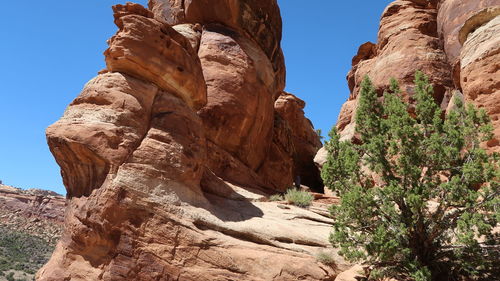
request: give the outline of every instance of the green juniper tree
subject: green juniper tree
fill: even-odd
[[[403,102],[397,82],[392,79],[389,91],[380,99],[368,77],[362,83],[356,119],[356,131],[360,136],[362,144],[358,145],[341,141],[335,128],[329,133],[330,139],[326,144],[328,159],[322,171],[324,183],[341,196],[341,203],[331,209],[335,221],[330,240],[333,245],[340,248],[340,253],[350,261],[362,261],[373,266],[370,278],[391,277],[420,281],[429,280],[474,280],[478,279],[497,280],[498,268],[498,238],[492,233],[500,218],[499,206],[499,154],[488,155],[479,144],[492,138],[492,127],[486,113],[471,106],[466,107],[459,99],[455,100],[456,109],[443,117],[443,113],[434,100],[432,87],[423,73],[417,71],[415,78],[414,108],[410,110],[409,105]]]

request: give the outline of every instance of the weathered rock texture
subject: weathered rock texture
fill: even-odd
[[[47,129],[48,144],[59,165],[67,191],[66,229],[49,263],[37,273],[39,280],[333,280],[339,270],[346,269],[346,265],[327,244],[331,223],[326,210],[328,198],[318,199],[310,210],[269,202],[265,196],[288,189],[296,178],[314,190],[321,191],[322,185],[312,159],[322,143],[303,111],[305,102],[284,91],[285,69],[281,47],[281,17],[275,0],[227,0],[217,2],[202,0],[150,0],[149,10],[137,4],[117,5],[114,9],[118,33],[109,40],[109,49],[105,52],[107,68],[85,86],[83,91],[70,105],[60,120]],[[338,262],[336,269],[316,262],[315,254],[328,250]]]
[[[495,128],[495,138],[485,144],[489,151],[500,151],[499,141],[500,137],[500,45],[499,28],[500,0],[470,0],[466,1],[456,0],[425,1],[415,0],[397,0],[390,4],[382,15],[377,45],[369,42],[362,45],[353,60],[353,66],[347,77],[351,93],[349,99],[342,108],[337,125],[344,139],[357,140],[355,130],[355,116],[361,82],[366,74],[371,78],[380,96],[388,86],[390,78],[396,78],[399,82],[405,98],[412,103],[414,72],[422,69],[428,76],[435,89],[435,100],[445,110],[451,107],[453,93],[458,90],[462,92],[466,102],[472,102],[478,107],[483,108],[490,114]]]
[[[0,184],[0,226],[4,227],[11,230],[25,233],[39,237],[49,242],[56,242],[62,231],[64,219],[65,201],[64,197],[55,193],[36,189],[24,190]]]

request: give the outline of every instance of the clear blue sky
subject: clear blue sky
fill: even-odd
[[[94,0],[76,1],[47,0],[43,1],[6,1],[2,4],[4,13],[0,19],[0,65],[0,179],[6,184],[24,188],[43,188],[65,194],[58,166],[47,148],[44,129],[61,117],[66,107],[78,94],[85,83],[104,67],[103,52],[107,47],[106,40],[116,32],[111,7],[120,0]],[[359,45],[367,41],[375,41],[381,13],[390,0],[337,1],[329,0],[279,0],[284,23],[283,44],[287,67],[287,91],[294,93],[307,102],[306,113],[316,127],[322,129],[325,135],[336,121],[341,106],[349,94],[345,77],[350,68],[351,60]],[[136,1],[145,5],[147,0]]]

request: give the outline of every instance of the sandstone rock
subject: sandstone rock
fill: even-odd
[[[327,162],[327,158],[328,152],[325,147],[322,147],[317,153],[314,159],[314,162],[319,169],[321,169],[326,162]]]
[[[184,4],[184,0],[171,0],[167,1],[163,0],[148,0],[148,7],[153,13],[156,19],[163,21],[171,25],[174,25],[185,22]]]
[[[370,59],[376,56],[377,49],[377,45],[371,42],[366,42],[359,47],[357,55],[353,57],[352,62],[352,66],[356,66],[361,61]]]
[[[320,144],[311,124],[303,115],[304,102],[286,93],[279,99],[285,80],[284,59],[280,48],[281,24],[276,1],[223,1],[216,7],[206,1],[150,1],[151,12],[135,4],[119,5],[114,8],[118,32],[109,42],[110,48],[105,52],[108,69],[87,84],[59,121],[47,130],[48,144],[61,168],[68,195],[64,233],[51,259],[37,274],[37,280],[165,280],[331,280],[339,271],[347,269],[346,263],[328,243],[331,222],[325,203],[308,210],[291,206],[284,209],[266,199],[269,194],[285,190],[293,180],[294,170],[309,176],[308,164],[317,172],[312,160]],[[331,252],[336,262],[333,267],[320,264],[314,255],[324,248]],[[296,147],[305,154],[298,158]]]
[[[448,105],[445,112],[448,114],[452,111],[456,109],[455,100],[456,99],[457,99],[462,102],[466,102],[464,101],[464,97],[463,95],[460,91],[456,90],[457,91],[454,91],[452,96],[449,101]]]
[[[115,22],[120,29],[118,33],[109,40],[109,49],[105,52],[108,71],[125,73],[154,83],[162,89],[180,97],[189,105],[196,109],[206,104],[206,88],[200,63],[190,41],[171,27],[153,19],[143,16],[145,12],[139,14],[130,7],[136,7],[129,3],[125,6],[119,5],[115,6]],[[124,14],[123,9],[129,12]]]
[[[436,102],[441,102],[446,88],[452,86],[449,67],[444,53],[441,49],[436,29],[436,9],[432,7],[424,7],[414,2],[408,1],[395,1],[387,7],[382,16],[378,38],[377,55],[374,59],[360,62],[357,68],[355,76],[356,86],[360,84],[365,75],[369,75],[380,94],[386,89],[391,78],[398,79],[401,88],[410,98],[413,93],[412,87],[415,70],[421,69],[427,74],[435,89]],[[354,98],[358,94],[359,88],[355,88],[353,92]]]
[[[463,46],[461,53],[461,84],[464,94],[466,102],[471,102],[480,108],[484,108],[491,118],[493,122],[495,137],[486,143],[488,150],[493,151],[500,151],[500,86],[500,39],[498,35],[500,31],[500,8],[498,9],[487,9],[479,13],[466,22],[461,32],[463,38],[467,38]],[[474,26],[480,26],[475,29]]]
[[[283,119],[287,121],[291,129],[291,136],[295,152],[293,155],[295,175],[300,177],[301,183],[309,187],[314,191],[323,192],[323,187],[322,181],[317,169],[315,169],[314,158],[319,149],[323,146],[318,135],[314,130],[313,126],[310,120],[306,118],[303,110],[305,106],[305,102],[293,95],[283,92],[275,102],[275,110]]]
[[[356,281],[360,279],[361,278],[365,278],[365,271],[363,267],[359,265],[355,265],[355,266],[346,271],[345,271],[341,273],[336,277],[335,281]]]
[[[473,16],[467,19],[461,28],[459,32],[458,39],[462,46],[468,38],[468,36],[481,26],[486,24],[496,17],[500,15],[500,6],[495,7],[486,8],[473,15]]]
[[[173,26],[173,28],[187,39],[188,39],[193,49],[197,52],[198,52],[199,46],[201,39],[202,28],[199,24],[193,25],[195,24],[181,24]]]
[[[207,165],[212,172],[226,181],[235,184],[257,189],[267,189],[269,191],[273,189],[271,184],[266,188],[265,178],[263,179],[264,175],[259,175],[245,164],[222,148],[209,140],[207,140],[207,152],[208,156]]]
[[[157,96],[152,109],[149,130],[140,144],[120,168],[114,180],[118,186],[126,186],[131,189],[147,194],[151,197],[157,196],[156,200],[177,204],[184,202],[193,202],[204,201],[200,186],[201,179],[205,171],[206,157],[206,141],[201,121],[197,115],[180,99],[166,92],[160,92]]]
[[[355,123],[355,115],[358,103],[357,99],[353,100],[350,100],[344,103],[340,111],[339,116],[336,127],[339,131],[343,131],[349,124],[351,124]],[[354,90],[354,85],[353,88]]]
[[[3,213],[15,213],[26,218],[35,219],[52,222],[52,223],[60,225],[63,223],[64,216],[65,198],[57,193],[41,190],[23,190],[0,184],[0,208]]]
[[[269,144],[272,138],[273,112],[273,91],[274,73],[271,65],[265,54],[253,42],[222,26],[207,26],[203,32],[199,54],[208,88],[208,103],[198,112],[206,127],[207,138],[217,145],[223,148],[252,169],[256,170],[264,162],[268,149],[265,144]]]
[[[55,243],[61,235],[64,221],[64,214],[66,203],[66,199],[62,196],[56,193],[48,191],[36,189],[24,190],[0,184],[0,225],[3,229],[7,229],[32,235],[43,239],[48,243]]]
[[[87,83],[80,96],[72,102],[61,119],[47,129],[47,139],[50,148],[60,166],[63,179],[69,197],[89,195],[93,189],[98,188],[102,185],[108,173],[114,174],[120,166],[140,143],[147,131],[154,99],[158,91],[158,87],[121,73],[110,73],[101,75]]]
[[[351,93],[349,100],[343,107],[339,116],[337,127],[341,135],[347,139],[355,137],[354,124],[355,111],[361,83],[365,76],[369,76],[380,95],[388,88],[390,79],[394,78],[399,81],[404,96],[407,101],[412,102],[414,74],[416,70],[423,70],[428,76],[435,89],[435,96],[436,102],[441,103],[446,93],[453,85],[450,68],[445,54],[441,47],[436,28],[437,11],[435,6],[425,1],[418,1],[398,0],[390,4],[383,13],[378,36],[378,42],[376,47],[369,43],[364,44],[353,59],[353,67],[347,77]],[[350,132],[344,132],[347,128]]]
[[[281,53],[280,45],[282,24],[279,8],[275,0],[228,0],[218,1],[216,6],[213,2],[205,0],[189,0],[185,1],[171,0],[149,0],[149,6],[155,14],[155,18],[163,20],[170,24],[187,23],[200,23],[204,24],[216,22],[231,28],[239,30],[252,37],[259,45],[273,63],[276,71],[282,67],[280,59]]]
[[[454,66],[459,60],[461,49],[461,45],[459,41],[459,32],[466,20],[476,13],[485,8],[492,7],[500,5],[499,0],[472,0],[468,1],[456,0],[442,0],[439,4],[439,10],[437,24],[438,22],[438,31],[443,39],[444,41],[444,49],[447,55],[449,62]]]
[[[276,112],[275,115],[273,133],[273,138],[269,153],[263,165],[258,172],[272,186],[278,191],[283,192],[293,186],[294,177],[296,172],[294,158],[297,152],[294,143],[292,135],[292,130],[288,121],[283,118],[280,114]]]

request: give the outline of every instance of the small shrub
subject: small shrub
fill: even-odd
[[[276,195],[272,195],[269,197],[269,201],[273,202],[278,201],[283,201],[284,199],[283,195],[279,194],[274,194]]]
[[[304,208],[309,207],[314,198],[313,195],[308,192],[303,191],[295,189],[289,189],[284,196],[285,200],[294,205],[300,207]]]
[[[333,258],[330,253],[324,252],[319,252],[316,256],[317,261],[318,261],[323,264],[329,266],[331,266],[335,264],[335,262]]]

